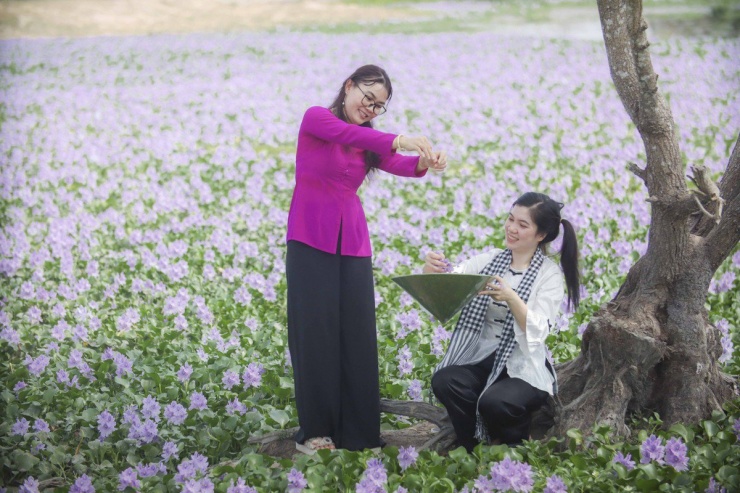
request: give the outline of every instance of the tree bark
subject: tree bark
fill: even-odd
[[[557,367],[560,384],[559,404],[555,406],[553,424],[548,434],[563,437],[571,427],[588,433],[595,424],[608,424],[621,434],[630,433],[625,421],[632,414],[659,412],[666,427],[676,422],[695,423],[707,417],[738,393],[734,380],[721,372],[717,361],[722,351],[717,331],[710,323],[704,305],[709,284],[716,270],[732,251],[740,238],[740,137],[719,187],[712,182],[703,168],[694,168],[694,180],[699,190],[689,191],[670,108],[659,89],[648,50],[647,29],[640,0],[598,0],[598,6],[611,75],[625,109],[636,126],[645,146],[647,165],[643,170],[632,162],[629,169],[645,182],[650,198],[651,216],[647,252],[630,270],[624,283],[614,299],[595,313],[584,333],[581,354],[575,359]]]

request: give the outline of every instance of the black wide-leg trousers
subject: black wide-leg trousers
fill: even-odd
[[[294,439],[300,443],[315,437],[331,437],[339,448],[355,450],[380,446],[380,404],[373,275],[371,257],[353,257],[327,253],[296,241],[289,241],[287,247],[286,269],[287,283],[288,336],[295,383],[295,395],[300,428]]]
[[[495,382],[481,395],[491,371],[495,357],[494,353],[481,362],[469,365],[454,365],[443,368],[434,374],[432,380],[432,390],[438,400],[444,404],[456,432],[458,444],[471,451],[479,441],[475,438],[476,414],[477,407],[488,429],[491,438],[510,445],[516,445],[528,438],[532,413],[545,403],[548,393],[534,387],[522,379],[509,377],[505,369]]]

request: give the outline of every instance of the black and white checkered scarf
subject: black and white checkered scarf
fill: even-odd
[[[478,341],[485,323],[485,315],[492,300],[490,296],[478,296],[466,305],[463,309],[450,341],[450,345],[436,371],[451,365],[467,364],[476,350]],[[499,376],[505,367],[508,360],[517,343],[514,334],[514,317],[509,309],[503,325],[500,343],[497,349],[492,371],[483,390],[482,395]],[[533,284],[545,258],[540,249],[538,248],[518,287],[515,291],[526,305],[528,301]],[[491,276],[503,276],[511,266],[512,252],[507,249],[494,257],[490,263],[479,274]],[[490,436],[480,415],[477,411],[476,439],[490,441]]]

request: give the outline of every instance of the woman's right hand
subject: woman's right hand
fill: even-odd
[[[425,256],[425,262],[423,270],[423,273],[443,273],[448,271],[449,262],[445,260],[445,256],[442,253],[430,252]]]
[[[431,161],[436,163],[437,157],[433,151],[432,145],[427,138],[423,136],[417,137],[412,137],[404,135],[401,135],[398,144],[400,149],[416,152],[421,156]]]

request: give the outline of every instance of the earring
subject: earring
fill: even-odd
[[[342,104],[342,106],[345,106],[345,102],[343,99]]]

